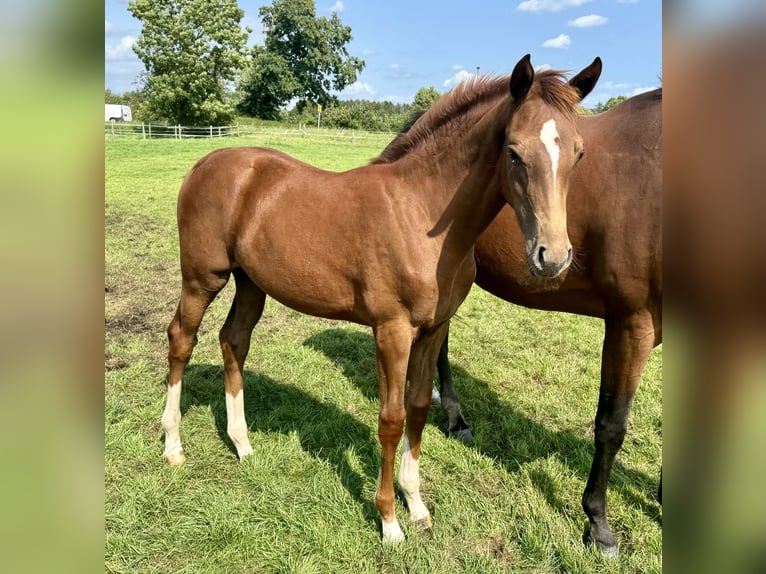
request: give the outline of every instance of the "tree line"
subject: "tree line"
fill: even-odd
[[[355,82],[366,62],[348,53],[347,45],[352,40],[351,29],[343,24],[335,12],[329,17],[317,17],[314,0],[276,0],[258,10],[264,33],[264,44],[249,48],[246,44],[251,28],[242,28],[244,13],[235,0],[129,0],[128,9],[143,25],[133,49],[144,65],[139,89],[120,95],[105,91],[105,102],[130,105],[135,119],[185,125],[223,125],[231,123],[237,115],[263,119],[311,124],[317,121],[317,105],[322,107],[322,126],[375,131],[398,131],[415,111],[428,109],[441,94],[433,87],[421,88],[410,105],[361,100],[339,101],[336,94]],[[284,110],[288,103],[295,103],[290,111]]]

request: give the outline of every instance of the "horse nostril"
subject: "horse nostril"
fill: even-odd
[[[545,266],[545,260],[544,255],[545,247],[540,246],[538,250],[538,262],[541,268]]]

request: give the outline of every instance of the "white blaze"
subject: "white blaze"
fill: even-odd
[[[556,139],[558,136],[555,120],[551,119],[543,124],[540,134],[540,138],[550,156],[551,160],[554,190],[555,190],[557,178],[557,171],[560,151]]]

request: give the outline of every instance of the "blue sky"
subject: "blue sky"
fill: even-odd
[[[524,54],[531,53],[533,66],[568,70],[574,73],[585,67],[598,55],[603,59],[604,69],[598,85],[584,103],[591,106],[617,95],[629,96],[659,86],[662,69],[662,4],[660,0],[472,0],[465,1],[423,0],[316,0],[317,16],[328,16],[335,10],[343,23],[351,27],[354,40],[347,46],[351,54],[365,60],[366,64],[356,83],[339,94],[342,99],[355,98],[410,103],[419,88],[431,86],[444,93],[471,73],[508,74]],[[130,48],[140,32],[142,26],[127,10],[127,0],[105,0],[105,86],[117,94],[136,89],[143,66]],[[239,0],[239,6],[246,12],[242,23],[253,28],[249,44],[262,43],[263,37],[257,8],[270,2],[262,0]]]

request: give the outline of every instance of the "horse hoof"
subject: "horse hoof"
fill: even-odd
[[[404,535],[396,519],[389,523],[382,521],[382,540],[383,544],[396,544],[404,540]]]
[[[618,555],[618,545],[610,531],[609,536],[610,540],[604,541],[595,539],[592,534],[589,527],[587,527],[583,535],[583,542],[586,546],[593,545],[597,548],[602,555],[608,558],[616,558]]]
[[[167,461],[170,465],[175,466],[183,464],[187,460],[183,452],[184,451],[180,451],[175,453],[170,454],[165,457]]]
[[[254,451],[253,450],[248,444],[248,448],[237,454],[240,462],[243,462],[245,458],[252,455]]]
[[[423,532],[431,530],[432,525],[432,520],[430,515],[429,515],[421,519],[414,521],[414,525],[415,524],[419,531]]]
[[[452,437],[457,439],[465,443],[469,443],[473,442],[474,438],[469,428],[465,428],[454,432],[450,433]]]

